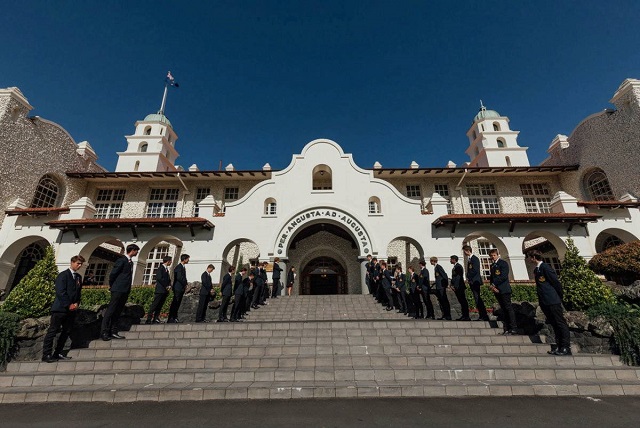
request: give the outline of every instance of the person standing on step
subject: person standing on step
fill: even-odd
[[[251,293],[255,286],[255,280],[254,271],[251,269],[249,269],[246,276],[243,280],[243,289],[245,294],[245,298],[242,310],[242,318],[244,318],[250,310],[251,300]]]
[[[254,271],[254,286],[253,297],[252,301],[251,308],[258,309],[258,305],[262,303],[261,297],[262,299],[263,288],[265,284],[263,278],[261,274],[261,268],[262,264],[258,263]]]
[[[556,341],[556,349],[548,352],[549,354],[561,356],[572,355],[570,344],[570,331],[563,312],[562,300],[563,294],[562,286],[558,278],[554,269],[548,264],[544,262],[540,251],[534,250],[529,252],[527,256],[530,262],[535,265],[534,272],[537,293],[540,307],[545,315],[548,323],[552,325]]]
[[[450,263],[453,265],[451,281],[451,287],[455,294],[461,308],[461,315],[456,321],[470,321],[469,308],[466,296],[466,287],[464,279],[464,270],[460,263],[458,263],[459,257],[453,254],[450,258]]]
[[[212,298],[213,286],[211,274],[216,268],[210,263],[207,267],[206,271],[202,273],[201,278],[201,287],[199,291],[199,300],[197,309],[196,314],[195,322],[199,323],[202,322],[206,322],[206,313],[208,305]]]
[[[509,281],[509,266],[507,262],[501,259],[497,249],[492,249],[488,252],[493,262],[490,268],[490,282],[489,287],[493,292],[503,312],[504,319],[503,332],[504,335],[513,335],[517,334],[517,327],[515,313],[512,306],[511,299],[512,290]]]
[[[245,307],[245,313],[250,312],[253,307],[253,300],[256,288],[255,280],[255,276],[257,272],[256,265],[254,264],[250,264],[249,271],[249,275],[253,275],[254,280],[250,283],[250,287],[248,291],[247,291]]]
[[[49,328],[45,336],[43,344],[43,352],[42,361],[49,363],[55,362],[59,360],[68,360],[72,358],[63,354],[65,344],[72,330],[76,314],[81,300],[82,278],[78,272],[85,260],[82,256],[76,255],[71,258],[70,263],[70,267],[59,273],[55,281],[55,298],[51,308],[51,319]],[[59,330],[61,330],[54,352],[53,349],[53,342]]]
[[[387,262],[383,260],[380,262],[381,276],[381,285],[382,289],[386,295],[387,302],[386,310],[389,311],[393,310],[393,303],[392,290],[393,278],[389,269],[387,269]]]
[[[235,267],[231,265],[228,269],[228,273],[225,274],[222,280],[221,289],[222,302],[219,311],[219,317],[217,322],[228,322],[229,320],[227,317],[227,312],[229,304],[232,294],[232,285],[235,275]]]
[[[402,270],[402,267],[399,263],[396,267],[395,282],[395,290],[397,294],[398,302],[400,307],[398,312],[407,315],[406,288],[406,277]]]
[[[419,285],[420,279],[419,275],[415,272],[415,268],[412,266],[408,266],[408,273],[410,282],[409,287],[410,293],[414,306],[415,310],[414,319],[418,319],[423,318],[424,314],[423,307],[421,301],[421,290]]]
[[[169,312],[169,317],[167,323],[179,323],[178,313],[187,285],[186,264],[189,264],[190,257],[187,253],[180,256],[180,262],[174,270],[173,297]]]
[[[481,288],[483,281],[482,281],[480,260],[477,256],[473,255],[471,246],[466,245],[462,247],[463,252],[468,259],[467,264],[466,277],[474,299],[479,315],[478,321],[489,321],[489,319],[485,305],[481,296]]]
[[[287,284],[286,289],[287,287],[287,296],[291,296],[292,289],[295,281],[296,274],[295,267],[291,266],[287,275]]]
[[[244,282],[244,278],[246,275],[247,270],[244,266],[239,273],[236,273],[234,283],[234,288],[233,292],[234,296],[234,303],[231,312],[231,322],[239,322],[243,317],[244,308],[243,307],[246,300]]]
[[[365,265],[365,283],[367,287],[368,291],[368,292],[371,296],[372,293],[372,285],[370,279],[370,271],[372,259],[371,253],[366,256],[367,258],[367,262]]]
[[[442,314],[439,320],[451,320],[451,314],[450,303],[447,296],[447,292],[449,279],[443,267],[438,264],[438,257],[431,257],[430,260],[431,265],[434,266],[435,284],[435,292]]]
[[[380,262],[375,256],[372,260],[373,265],[372,270],[374,288],[377,301],[382,304],[385,304],[386,298],[385,290],[382,286],[382,279],[383,269]]]
[[[268,281],[268,276],[267,271],[268,261],[267,263],[266,261],[262,263],[261,271],[261,275],[263,279],[263,291],[261,303],[262,305],[266,305],[270,294],[269,292]]]
[[[104,314],[101,329],[101,336],[102,340],[108,341],[112,339],[124,339],[125,337],[118,334],[118,321],[127,301],[131,289],[133,278],[133,263],[132,258],[138,255],[139,247],[135,244],[131,244],[126,247],[126,255],[117,259],[109,276],[109,281],[111,297],[109,304]]]
[[[169,267],[172,261],[172,256],[164,256],[162,264],[160,264],[156,270],[155,280],[156,282],[156,286],[153,300],[148,313],[147,319],[145,324],[161,323],[160,319],[159,319],[162,308],[171,289],[171,280],[169,272]]]
[[[435,319],[435,314],[434,307],[431,301],[430,294],[431,296],[431,288],[429,272],[426,266],[426,262],[423,258],[419,262],[420,269],[419,278],[420,278],[419,285],[421,296],[424,301],[426,308],[427,313],[426,314],[425,319]]]
[[[274,260],[272,274],[272,280],[273,284],[271,298],[277,298],[279,293],[280,287],[280,283],[281,273],[282,269],[279,264],[280,260],[277,256]]]

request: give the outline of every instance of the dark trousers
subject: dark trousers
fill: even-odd
[[[280,288],[280,278],[274,278],[273,281],[272,292],[271,297],[274,298],[278,296],[278,292]]]
[[[365,278],[365,283],[367,287],[367,289],[369,294],[372,294],[372,289],[370,280],[368,275],[366,275]]]
[[[392,290],[389,286],[389,288],[386,288],[382,287],[386,296],[387,302],[387,307],[393,307],[394,303],[393,299]]]
[[[376,282],[375,284],[377,291],[377,296],[378,302],[389,305],[389,304],[386,292],[384,288],[380,282]]]
[[[417,290],[415,290],[411,295],[414,303],[415,313],[415,317],[418,318],[423,318],[424,316],[424,312],[421,300],[421,292]]]
[[[235,295],[235,299],[234,304],[231,311],[231,319],[233,320],[237,320],[241,318],[244,311],[244,305],[246,301],[246,298],[242,295]]]
[[[174,290],[173,299],[169,311],[168,320],[176,320],[178,317],[178,313],[185,291],[183,290]]]
[[[112,291],[110,302],[105,312],[102,323],[101,330],[101,334],[118,333],[118,321],[127,301],[129,293],[117,292]]]
[[[219,312],[219,320],[227,319],[227,312],[231,297],[232,296],[223,296]]]
[[[442,288],[440,289],[435,289],[435,294],[438,300],[440,308],[442,313],[442,317],[446,319],[450,319],[451,315],[450,304],[447,295],[446,289]]]
[[[265,282],[263,286],[261,300],[261,302],[265,303],[266,301],[270,296],[270,292],[268,284]]]
[[[155,293],[154,298],[148,312],[147,320],[159,320],[160,314],[163,306],[169,293]]]
[[[256,305],[263,302],[262,301],[263,285],[258,285],[254,287],[254,292],[252,301],[252,305]]]
[[[556,343],[558,349],[570,347],[570,333],[569,328],[563,313],[563,308],[561,304],[554,305],[540,305],[541,308],[547,319],[547,322],[553,326]]]
[[[407,305],[405,293],[403,290],[397,292],[397,296],[399,305],[400,306],[399,310],[404,313],[408,312],[407,311]]]
[[[480,319],[488,319],[488,316],[486,308],[480,293],[481,285],[480,283],[471,283],[469,285],[473,295],[474,300],[476,304],[476,307],[478,311]]]
[[[44,339],[43,348],[43,356],[56,355],[62,353],[66,342],[70,335],[75,319],[75,311],[71,311],[67,312],[53,312],[51,316],[51,321],[50,326]],[[52,354],[54,340],[59,330],[61,330],[56,346],[55,353]]]
[[[498,302],[503,311],[504,321],[503,329],[506,331],[516,330],[517,326],[516,322],[515,313],[512,306],[511,299],[511,293],[505,294],[497,293],[495,295]]]
[[[243,308],[243,309],[245,313],[250,311],[253,299],[254,290],[252,289],[247,293],[244,307]]]
[[[426,312],[427,310],[426,317],[429,318],[434,318],[435,314],[434,307],[431,300],[430,295],[433,292],[428,288],[423,288],[420,294],[423,300],[426,307]]]
[[[199,301],[196,313],[196,317],[195,321],[197,322],[201,322],[205,320],[206,318],[206,313],[209,301],[211,300],[211,296],[208,292],[206,295],[199,294]]]
[[[455,293],[455,294],[459,303],[460,303],[461,309],[461,316],[464,318],[469,318],[469,308],[468,303],[466,297],[465,289],[464,285],[453,289]]]

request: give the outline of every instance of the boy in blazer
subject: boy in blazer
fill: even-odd
[[[78,273],[86,259],[78,255],[71,258],[70,264],[70,268],[65,270],[58,275],[55,281],[55,298],[51,310],[51,322],[43,343],[43,352],[42,361],[49,363],[55,362],[59,360],[68,360],[72,358],[62,354],[66,342],[71,333],[75,318],[75,315],[81,299],[82,278]],[[53,351],[53,342],[59,330],[61,330],[56,346],[55,351]]]
[[[202,273],[201,278],[201,287],[199,293],[199,300],[198,307],[196,313],[196,322],[206,322],[206,312],[207,308],[212,296],[213,286],[211,274],[215,268],[211,263],[207,267],[206,271]]]
[[[509,266],[507,262],[501,259],[497,249],[491,249],[489,253],[493,262],[490,268],[490,288],[494,293],[498,302],[504,313],[503,335],[513,335],[517,334],[517,327],[515,315],[511,302],[511,296],[512,290],[509,281]]]
[[[246,276],[247,268],[243,267],[240,272],[241,273],[236,273],[233,294],[234,292],[234,303],[231,312],[231,322],[239,322],[243,318],[244,304],[246,300],[244,278]],[[248,290],[249,286],[246,287]]]
[[[427,313],[425,317],[427,319],[435,319],[435,314],[434,307],[431,301],[430,297],[431,291],[431,287],[428,268],[427,270],[426,266],[426,262],[423,258],[419,261],[420,269],[419,277],[420,279],[419,284],[419,288],[421,296],[424,301],[426,307]]]
[[[393,309],[393,305],[392,288],[393,278],[390,271],[387,268],[387,262],[383,260],[380,262],[381,274],[381,286],[385,293],[388,301],[386,309],[387,311],[391,311]]]
[[[131,244],[126,247],[126,255],[117,259],[109,276],[109,283],[111,295],[110,302],[104,314],[101,329],[101,336],[102,340],[107,341],[114,339],[124,339],[125,337],[118,334],[118,321],[127,301],[131,289],[133,277],[133,263],[132,258],[138,255],[139,248],[136,244]]]
[[[161,310],[168,295],[171,288],[171,280],[169,272],[169,267],[172,261],[172,256],[165,256],[163,259],[163,263],[159,265],[156,271],[156,286],[154,295],[154,299],[149,309],[147,319],[144,324],[161,323],[159,318]]]
[[[222,280],[221,289],[221,293],[222,299],[221,306],[219,312],[219,317],[217,322],[228,322],[227,313],[228,308],[229,304],[232,294],[232,285],[235,274],[235,267],[231,265],[228,269],[228,273],[225,274]]]
[[[421,292],[419,284],[420,279],[419,275],[415,272],[415,268],[412,266],[408,266],[408,272],[410,280],[410,294],[415,308],[415,312],[414,319],[419,319],[424,317],[424,313],[421,301]]]
[[[173,299],[169,310],[169,314],[167,323],[179,323],[178,314],[182,299],[186,290],[187,284],[186,268],[185,265],[189,263],[190,257],[188,254],[182,254],[180,258],[180,262],[174,270],[173,295]]]
[[[464,280],[464,271],[462,267],[458,262],[459,258],[455,255],[450,256],[450,263],[453,265],[451,281],[451,286],[461,307],[461,317],[456,320],[459,321],[470,321],[468,304],[465,291],[466,288]]]
[[[480,318],[476,321],[489,321],[489,319],[486,308],[480,293],[481,287],[483,282],[481,274],[481,266],[479,258],[472,254],[472,248],[468,244],[462,247],[464,255],[468,258],[466,274],[467,281],[472,292]]]
[[[438,263],[437,257],[431,257],[430,260],[431,265],[434,266],[435,284],[435,293],[438,300],[442,315],[438,320],[451,320],[450,304],[446,293],[448,286],[448,277],[444,269]]]

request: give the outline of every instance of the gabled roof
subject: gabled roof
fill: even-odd
[[[439,217],[432,223],[436,228],[448,225],[450,225],[452,229],[453,234],[458,224],[489,224],[506,223],[510,224],[509,232],[513,232],[517,223],[569,223],[571,228],[576,224],[584,225],[589,222],[594,222],[603,216],[595,214],[579,213],[509,213],[507,214],[450,214]]]

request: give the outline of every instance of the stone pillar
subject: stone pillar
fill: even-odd
[[[367,270],[366,269],[366,265],[368,261],[366,259],[362,261],[361,260],[360,266],[361,284],[362,294],[369,294],[369,292],[368,288],[366,284],[366,274]]]
[[[563,191],[559,191],[553,196],[550,207],[552,213],[584,213],[586,212],[585,208],[577,205],[577,199],[571,195]]]

